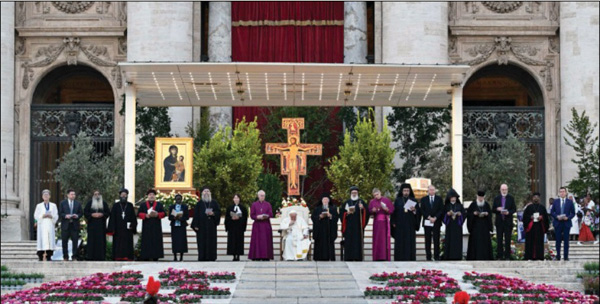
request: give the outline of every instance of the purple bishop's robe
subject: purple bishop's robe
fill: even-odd
[[[269,202],[265,201],[261,202],[256,200],[251,207],[251,217],[254,221],[252,228],[251,240],[248,258],[252,260],[259,259],[268,259],[272,260],[274,258],[273,249],[273,237],[270,219],[273,217],[272,208]],[[267,214],[268,218],[261,220],[256,217],[263,214]]]
[[[394,206],[390,199],[382,197],[379,199],[372,199],[369,203],[369,211],[373,216],[374,219],[373,224],[373,253],[372,251],[373,261],[391,261],[391,247],[389,215],[394,212]],[[382,203],[386,205],[388,211],[383,210]]]

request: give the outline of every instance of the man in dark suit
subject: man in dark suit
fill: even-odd
[[[442,198],[439,196],[435,195],[436,189],[434,185],[430,185],[428,188],[428,195],[423,197],[420,202],[421,204],[421,210],[423,217],[423,221],[422,226],[424,227],[425,235],[425,246],[426,256],[428,261],[432,261],[431,246],[431,239],[433,235],[434,255],[435,261],[440,260],[440,232],[444,206]]]
[[[564,242],[564,260],[568,262],[569,240],[569,235],[572,225],[572,219],[575,215],[575,211],[574,202],[566,197],[568,192],[564,186],[559,189],[559,198],[555,199],[551,207],[551,214],[553,218],[553,223],[556,240],[556,260],[561,260],[561,253],[560,251],[563,240]]]
[[[492,211],[495,213],[495,222],[497,238],[497,259],[501,260],[503,259],[510,260],[511,256],[511,242],[513,227],[513,215],[516,211],[516,206],[514,198],[508,192],[508,187],[506,184],[502,184],[500,188],[500,194],[494,198]]]
[[[75,261],[78,257],[78,250],[77,252],[80,224],[80,219],[83,215],[83,209],[81,203],[75,200],[76,194],[74,190],[70,189],[67,192],[67,199],[61,202],[59,208],[59,217],[61,221],[61,234],[63,254],[63,258],[65,261],[69,261],[68,246],[68,240],[71,239],[72,243],[72,260]]]

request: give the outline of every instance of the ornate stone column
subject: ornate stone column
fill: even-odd
[[[208,52],[209,62],[231,62],[232,50],[232,41],[231,26],[232,20],[231,16],[232,12],[232,6],[231,2],[209,2],[209,22]],[[232,107],[209,107],[211,124],[222,126],[232,125]]]
[[[366,2],[344,2],[344,63],[367,63],[367,27]]]
[[[193,51],[193,2],[128,2],[128,8],[127,61],[179,62],[191,62]],[[188,123],[192,121],[192,107],[173,107],[168,110],[172,119],[171,126],[171,133],[176,136],[187,136],[185,129]]]
[[[3,241],[19,241],[27,237],[26,233],[27,225],[25,219],[23,210],[19,209],[20,201],[16,194],[14,181],[16,180],[15,171],[15,118],[15,96],[14,92],[15,88],[15,71],[14,67],[15,57],[15,2],[1,2],[1,55],[2,59],[1,74],[1,145],[0,180],[1,198],[0,214],[8,216],[1,221],[1,236]]]
[[[376,43],[376,53],[381,63],[408,64],[448,64],[448,3],[444,2],[382,2],[376,14],[376,29],[380,29],[381,41]],[[383,117],[387,117],[394,109],[390,107],[383,107]],[[402,161],[397,155],[394,160],[396,168],[401,166]],[[399,143],[393,141],[392,146],[396,147]],[[463,189],[456,189],[460,194]]]
[[[558,173],[559,178],[558,183],[564,185],[577,176],[577,166],[570,160],[576,158],[575,153],[572,148],[566,145],[564,126],[568,125],[572,118],[571,109],[575,108],[580,113],[585,110],[592,123],[598,122],[599,110],[599,34],[599,2],[560,2],[560,81],[561,87],[560,116],[561,126],[560,155],[561,169]],[[598,129],[595,129],[596,135],[598,135]]]

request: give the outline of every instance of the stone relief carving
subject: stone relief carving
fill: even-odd
[[[127,51],[127,37],[121,37],[119,38],[118,39],[118,51],[119,55],[126,55]]]
[[[465,7],[465,11],[468,13],[470,13],[475,14],[479,12],[479,8],[476,2],[466,2],[464,3]]]
[[[452,21],[456,19],[457,13],[457,3],[455,2],[449,2],[448,5],[448,21]]]
[[[107,47],[92,44],[86,45],[81,45],[81,39],[78,37],[65,37],[60,44],[39,48],[34,57],[43,59],[33,62],[26,61],[22,63],[23,73],[22,85],[23,89],[27,89],[34,76],[34,68],[47,66],[53,63],[66,49],[67,65],[76,65],[80,51],[94,64],[101,67],[114,67],[111,71],[112,76],[115,81],[118,88],[122,87],[122,78],[120,70],[117,65],[117,63],[110,58]]]
[[[25,42],[25,38],[21,37],[16,37],[15,42],[15,56],[23,55],[25,53],[26,49]]]
[[[532,2],[527,2],[525,9],[526,12],[532,14],[538,13],[540,8],[541,2],[537,1],[530,1]]]
[[[55,1],[51,3],[55,8],[62,12],[69,14],[76,14],[84,12],[90,8],[94,3],[93,1]]]
[[[549,19],[552,21],[558,21],[559,19],[559,10],[560,2],[553,2],[549,3]]]
[[[16,25],[22,25],[24,22],[26,17],[25,10],[25,2],[16,2],[15,22]]]
[[[96,7],[96,12],[99,14],[103,14],[107,12],[111,4],[111,2],[109,1],[100,1],[102,2],[98,2],[98,4]]]
[[[549,51],[553,53],[558,54],[560,53],[560,45],[559,38],[557,37],[550,37],[549,40]]]
[[[126,25],[127,19],[127,2],[126,2],[122,1],[124,2],[119,2],[120,4],[118,12],[118,19],[123,26]]]
[[[488,2],[481,2],[483,6],[492,11],[496,13],[504,14],[513,12],[520,8],[523,4],[523,2],[519,1],[502,1],[504,2],[496,1],[492,1]]]
[[[546,90],[551,91],[553,87],[552,72],[554,64],[551,58],[547,58],[541,60],[534,58],[539,56],[541,49],[529,44],[520,44],[516,45],[512,43],[512,37],[496,37],[493,43],[485,43],[476,45],[465,50],[465,53],[474,58],[466,61],[461,59],[460,55],[449,52],[449,54],[453,63],[464,64],[474,66],[482,63],[488,60],[495,51],[498,58],[496,60],[499,65],[507,65],[511,54],[518,60],[523,63],[532,66],[538,66],[543,68],[539,70],[540,76],[544,81]],[[553,48],[550,44],[549,48]]]

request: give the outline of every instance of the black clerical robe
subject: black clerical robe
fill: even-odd
[[[165,212],[161,203],[156,201],[152,202],[147,201],[141,204],[138,210],[138,216],[142,221],[142,234],[140,259],[145,260],[154,260],[165,257],[164,256],[163,237],[161,219],[165,217]],[[151,208],[158,213],[158,217],[148,217],[148,210]]]
[[[187,232],[187,228],[188,224],[187,221],[189,218],[189,210],[187,204],[180,204],[179,207],[175,203],[169,207],[169,214],[168,218],[170,222],[171,231],[172,247],[172,253],[184,253],[188,252]],[[176,218],[173,213],[179,209],[178,211],[182,213],[180,217]]]
[[[215,261],[217,258],[217,227],[220,223],[221,212],[218,202],[214,200],[207,202],[201,200],[197,202],[194,213],[194,217],[191,226],[196,233],[198,248],[198,261]],[[213,215],[207,215],[206,210],[212,208]]]
[[[106,226],[106,222],[111,213],[107,203],[103,201],[102,204],[102,209],[92,209],[92,200],[90,200],[84,208],[84,215],[87,221],[87,234],[86,255],[88,260],[103,261],[106,259],[106,234],[107,230]],[[91,215],[94,213],[101,213],[103,217],[96,218]]]
[[[486,201],[482,207],[478,206],[476,201],[473,201],[467,211],[467,226],[469,233],[469,237],[467,255],[467,260],[493,260],[493,255],[491,239],[491,232],[493,232],[492,216],[491,207]],[[481,215],[487,212],[487,215],[483,216]]]
[[[416,261],[416,233],[419,229],[421,217],[421,213],[420,206],[417,204],[414,211],[405,210],[405,204],[410,200],[417,202],[417,200],[413,197],[405,197],[399,196],[394,202],[394,211],[391,217],[390,223],[391,227],[391,236],[395,239],[394,252],[394,261]]]
[[[464,208],[457,198],[457,202],[453,204],[446,202],[444,210],[444,217],[443,222],[446,226],[445,235],[443,260],[462,260],[463,240],[463,230],[462,226],[466,217]],[[453,216],[448,215],[448,211],[452,211],[456,214]],[[458,211],[461,215],[457,215]]]
[[[331,215],[331,219],[327,216],[321,218],[320,215],[326,211],[322,204],[319,204],[313,211],[311,217],[313,224],[313,238],[315,241],[313,259],[316,261],[335,261],[335,249],[334,245],[337,235],[338,221],[339,217],[336,206],[329,204],[327,209]]]
[[[364,257],[363,254],[363,250],[364,230],[368,222],[368,205],[361,199],[354,201],[350,199],[345,202],[341,207],[340,211],[342,222],[342,231],[344,239],[344,261],[362,261]],[[354,213],[349,213],[349,210],[352,205],[355,209]],[[363,208],[359,208],[359,203],[362,204]]]
[[[544,236],[549,228],[549,217],[546,208],[542,205],[538,203],[533,203],[526,207],[523,214],[523,223],[525,231],[525,253],[524,260],[544,260]],[[533,217],[535,213],[539,213],[539,218],[535,222]]]
[[[112,234],[113,238],[112,251],[114,261],[132,261],[134,258],[134,252],[133,235],[136,234],[137,220],[133,204],[128,202],[124,203],[117,202],[113,204],[111,211],[107,230],[109,234]]]
[[[248,214],[248,207],[239,204],[237,210],[235,204],[228,207],[226,211],[225,218],[225,228],[227,232],[227,255],[244,255],[244,234],[246,230],[247,226]],[[233,220],[231,213],[239,214],[237,213],[238,208],[241,213],[241,215],[237,220]]]

